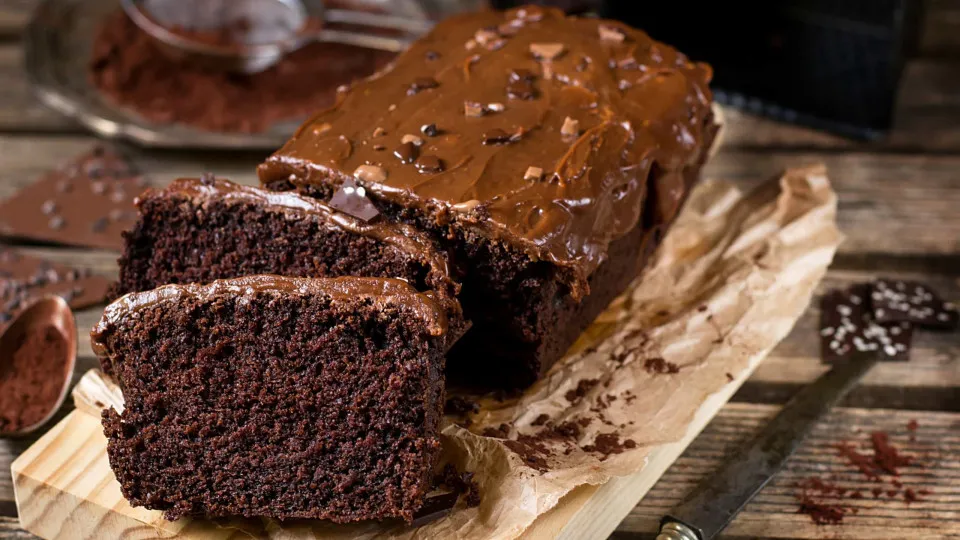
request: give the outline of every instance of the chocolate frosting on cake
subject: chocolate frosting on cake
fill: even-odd
[[[427,236],[408,225],[381,220],[366,221],[337,210],[318,200],[289,192],[275,192],[234,183],[228,180],[206,176],[199,179],[179,178],[163,189],[162,193],[169,195],[179,194],[199,203],[207,202],[248,203],[260,204],[295,217],[313,216],[330,225],[351,233],[371,238],[396,247],[405,253],[417,256],[450,285],[450,294],[459,293],[459,284],[452,279],[447,257],[433,245]],[[353,195],[362,199],[364,195]]]
[[[447,321],[444,309],[431,292],[421,293],[404,281],[390,278],[370,278],[350,277],[328,278],[295,278],[272,275],[256,275],[231,279],[217,280],[208,284],[167,285],[148,291],[127,294],[106,307],[103,316],[91,333],[91,345],[96,355],[107,355],[104,337],[109,331],[128,317],[135,317],[137,312],[168,302],[177,302],[190,296],[202,301],[222,296],[236,296],[251,297],[262,294],[275,295],[326,295],[332,302],[351,303],[366,299],[380,306],[395,305],[422,319],[431,335],[438,336],[447,332]]]
[[[385,70],[339,94],[337,104],[308,120],[288,143],[259,168],[264,185],[288,181],[298,185],[339,184],[352,175],[372,198],[428,211],[439,220],[473,228],[522,248],[532,259],[545,259],[571,271],[574,293],[605,258],[609,244],[635,227],[645,210],[669,219],[678,209],[684,190],[683,169],[700,159],[705,131],[713,129],[709,65],[691,62],[678,51],[616,21],[567,17],[559,10],[529,6],[504,13],[492,11],[456,16],[442,22]],[[654,194],[649,193],[648,178],[653,178]]]

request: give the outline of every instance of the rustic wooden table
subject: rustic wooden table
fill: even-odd
[[[884,142],[862,144],[729,111],[724,147],[708,166],[705,174],[735,180],[746,188],[790,165],[824,162],[840,198],[839,222],[847,237],[821,289],[830,288],[880,275],[927,281],[954,302],[960,300],[960,0],[925,0],[927,9],[919,52],[910,60],[901,87],[894,133]],[[829,416],[788,466],[728,528],[727,537],[823,538],[942,538],[960,535],[960,333],[946,334],[923,333],[916,336],[911,362],[879,364],[838,410]],[[813,305],[794,329],[614,533],[615,538],[653,538],[659,517],[719,464],[724,455],[758,430],[796,390],[826,370],[818,359],[817,310]],[[1,0],[0,5],[0,200],[50,168],[90,147],[96,140],[74,123],[45,108],[34,99],[22,70],[20,32],[37,0]],[[900,494],[876,498],[868,494],[877,484],[851,474],[832,446],[843,441],[862,441],[876,430],[890,432],[891,440],[916,458],[916,465],[903,469],[899,482],[925,496],[909,505]],[[158,182],[209,171],[243,182],[254,183],[254,167],[264,155],[144,151],[131,147],[125,149],[140,168]],[[842,502],[857,509],[839,525],[819,526],[798,511],[796,483],[812,476],[841,479],[869,496]],[[9,471],[11,461],[33,441],[0,441],[0,540],[33,538],[19,527]],[[27,252],[108,275],[114,274],[117,254],[73,249],[23,246]],[[81,342],[78,375],[95,365],[86,337]],[[78,326],[90,329],[101,313],[99,307],[78,313]],[[912,442],[906,425],[914,419],[919,427]]]

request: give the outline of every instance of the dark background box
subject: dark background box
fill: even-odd
[[[572,12],[593,12],[607,18],[616,18],[644,30],[657,39],[675,46],[693,58],[714,65],[716,101],[780,120],[801,124],[855,138],[870,139],[881,137],[890,127],[905,55],[915,46],[921,3],[915,0],[778,0],[686,1],[646,2],[638,0],[563,0],[535,2],[557,6]],[[494,1],[495,7],[505,7],[524,2]]]

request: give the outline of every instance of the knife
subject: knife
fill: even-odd
[[[879,355],[874,351],[855,351],[843,364],[837,365],[797,393],[765,428],[762,432],[727,460],[718,471],[699,485],[686,499],[663,518],[657,540],[712,540],[728,525],[740,510],[768,483],[800,445],[816,423],[821,418],[853,388],[866,372],[878,361]]]

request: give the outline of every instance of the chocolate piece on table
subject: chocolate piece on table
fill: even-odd
[[[846,290],[832,290],[821,298],[821,308],[820,329],[822,359],[827,363],[841,362],[855,351],[877,351],[884,361],[908,361],[913,329],[909,322],[876,323],[873,319],[870,308],[870,286],[866,284],[857,284]]]
[[[469,382],[489,378],[493,386],[525,386],[544,373],[566,351],[583,329],[636,277],[683,204],[709,152],[717,127],[711,112],[710,67],[692,61],[673,48],[619,22],[566,16],[560,10],[530,6],[521,9],[461,14],[443,21],[375,76],[355,83],[334,106],[319,112],[258,169],[262,186],[293,185],[303,193],[327,200],[358,167],[375,163],[383,169],[382,181],[359,181],[386,219],[406,222],[434,235],[465,275],[461,302],[475,324],[448,365],[452,371],[481,365],[483,373],[464,373]],[[426,137],[413,166],[374,150],[369,126],[382,126],[388,134],[422,133]],[[459,206],[470,201],[484,212],[458,212]],[[531,167],[539,168],[550,180],[536,181]],[[629,80],[629,88],[618,89],[618,80]],[[440,58],[427,53],[442,50]]]
[[[129,162],[113,151],[99,147],[46,174],[32,184],[26,186],[8,199],[0,203],[0,233],[4,236],[76,246],[119,250],[123,247],[121,233],[131,227],[136,217],[133,205],[134,198],[148,185],[144,178],[135,174]]]
[[[33,300],[49,294],[56,294],[64,298],[73,309],[80,309],[101,303],[105,298],[111,281],[102,276],[95,276],[85,272],[26,255],[15,250],[0,247],[0,332],[23,309]]]
[[[955,329],[960,321],[960,313],[955,306],[945,301],[929,287],[919,282],[880,278],[871,284],[870,300],[874,319],[879,322],[907,321],[921,327],[937,329]]]

